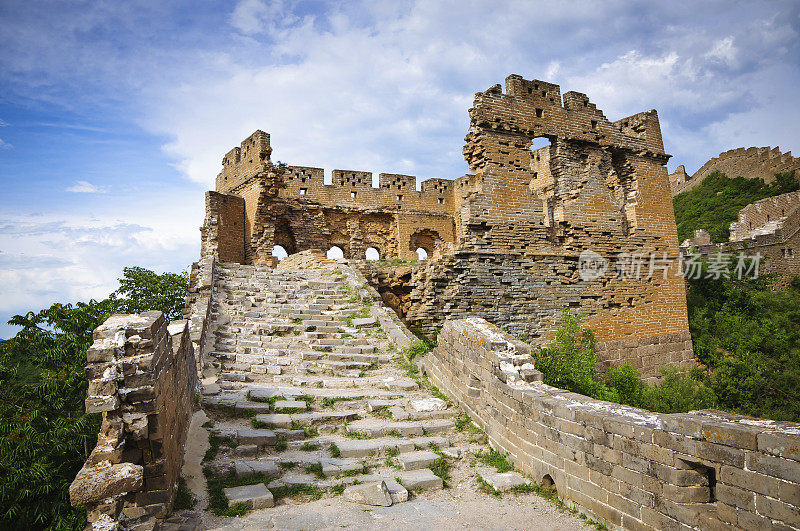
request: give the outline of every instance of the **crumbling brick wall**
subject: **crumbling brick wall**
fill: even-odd
[[[136,315],[113,315],[94,331],[94,342],[87,352],[89,388],[86,404],[87,413],[103,413],[103,419],[97,445],[70,487],[70,498],[73,505],[86,505],[90,523],[105,515],[114,521],[123,520],[137,521],[167,516],[174,502],[193,405],[198,389],[197,370],[192,343],[186,321],[177,321],[168,325],[161,311],[151,311]]]
[[[508,453],[514,464],[538,482],[552,482],[561,498],[582,507],[611,528],[642,529],[775,529],[800,528],[800,425],[755,419],[709,410],[680,414],[660,414],[593,399],[538,383],[526,383],[523,366],[530,361],[529,348],[481,318],[447,321],[441,331],[436,349],[420,360],[425,371],[437,387],[454,399],[486,433],[492,446]]]
[[[682,280],[677,274],[678,245],[660,130],[655,110],[610,123],[583,93],[565,93],[562,107],[559,86],[510,75],[504,93],[499,85],[476,95],[464,152],[473,174],[456,181],[454,198],[457,239],[453,252],[414,268],[412,307],[405,316],[410,325],[432,335],[447,317],[481,316],[519,336],[537,340],[551,337],[563,307],[575,308],[588,316],[590,326],[598,331],[600,359],[608,364],[634,363],[646,377],[656,376],[658,367],[667,362],[680,365],[691,363],[692,355]],[[673,266],[665,277],[660,272],[651,278],[618,278],[612,272],[594,281],[581,281],[578,271],[580,254],[587,249],[596,252],[612,265],[631,255],[665,257]],[[548,137],[550,146],[534,151],[530,149],[533,138]]]

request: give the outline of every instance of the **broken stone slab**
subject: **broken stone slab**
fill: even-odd
[[[422,489],[441,489],[443,486],[443,480],[437,476],[430,470],[426,468],[424,469],[401,472],[398,475],[401,483],[406,489],[410,491]]]
[[[108,466],[96,466],[88,468],[84,467],[79,472],[69,488],[70,501],[73,506],[78,506],[102,500],[109,497],[128,492],[141,490],[143,483],[143,467],[130,463],[122,463]]]
[[[214,383],[207,384],[202,384],[202,394],[206,396],[210,396],[217,395],[221,392],[221,388],[218,384]]]
[[[487,474],[482,478],[496,490],[502,492],[518,486],[529,484],[529,480],[517,472],[511,471],[510,472],[491,474]]]
[[[396,406],[391,406],[388,410],[394,419],[401,421],[407,420],[411,416],[404,408],[394,405]]]
[[[346,500],[356,503],[377,506],[382,506],[387,507],[392,505],[392,497],[384,480],[377,482],[364,484],[354,485],[345,488],[343,495]]]
[[[241,444],[254,444],[260,446],[273,445],[277,440],[276,434],[272,430],[262,429],[239,429],[236,434],[238,443]]]
[[[415,451],[402,454],[400,454],[397,458],[404,470],[417,470],[425,468],[440,459],[439,455],[430,451]]]
[[[352,320],[352,326],[357,328],[370,327],[375,325],[378,321],[374,318],[356,318]]]
[[[307,410],[308,406],[307,402],[303,401],[293,400],[277,400],[274,404],[274,410],[289,409],[298,409]]]
[[[272,494],[263,483],[229,488],[222,489],[229,502],[229,507],[240,503],[245,504],[248,508],[253,509],[269,508],[274,506],[274,498]]]
[[[393,478],[382,478],[390,494],[393,504],[402,503],[408,501],[408,490]]]
[[[422,412],[439,411],[447,409],[448,405],[446,401],[438,398],[431,397],[422,399],[414,400],[410,402],[411,407],[418,412]]]
[[[449,448],[445,448],[441,450],[444,455],[451,458],[456,459],[460,458],[462,453],[460,448],[455,447],[451,447]]]

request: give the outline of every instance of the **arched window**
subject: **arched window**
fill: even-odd
[[[376,248],[372,247],[368,247],[365,252],[365,256],[366,260],[375,261],[379,260],[380,258],[380,254],[378,250]]]
[[[287,257],[288,255],[287,251],[286,250],[283,246],[279,245],[275,245],[273,248],[272,252],[272,256],[277,257],[279,261]]]
[[[344,257],[343,251],[340,247],[336,246],[332,246],[327,252],[327,259],[343,259]]]
[[[418,260],[424,260],[428,258],[428,253],[424,248],[420,247],[416,249],[417,257],[418,255]]]

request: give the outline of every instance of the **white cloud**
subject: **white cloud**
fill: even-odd
[[[473,93],[501,81],[509,72],[562,83],[562,90],[584,92],[613,120],[650,108],[658,108],[669,147],[679,146],[678,158],[689,165],[728,148],[719,137],[701,139],[709,151],[697,151],[682,138],[693,133],[707,133],[707,126],[762,104],[749,93],[761,67],[752,66],[750,71],[734,71],[750,64],[740,58],[736,43],[754,28],[767,28],[773,41],[755,40],[747,53],[754,58],[797,37],[780,22],[755,19],[742,24],[729,36],[720,38],[694,26],[675,23],[684,15],[672,12],[663,15],[673,19],[667,30],[652,34],[655,28],[636,28],[638,14],[617,6],[614,14],[598,10],[590,2],[580,10],[515,3],[502,10],[487,4],[409,3],[400,7],[379,2],[359,3],[349,9],[333,7],[324,15],[294,17],[288,4],[243,0],[234,8],[230,23],[244,33],[265,39],[248,41],[248,54],[216,53],[205,71],[186,77],[180,85],[156,87],[143,125],[172,139],[163,147],[189,179],[212,186],[222,155],[259,127],[272,135],[273,160],[321,167],[416,174],[419,178],[460,176],[465,169],[461,146]],[[592,20],[591,28],[630,25],[630,40],[638,45],[619,50],[622,39],[599,41],[581,28]],[[540,31],[531,33],[530,22],[534,16]],[[559,41],[559,47],[540,47],[540,43]],[[779,54],[764,61],[781,61]],[[800,140],[795,132],[789,142]],[[493,29],[503,27],[501,36]]]
[[[268,4],[262,0],[241,0],[235,7],[230,18],[231,25],[246,35],[250,35],[267,32],[268,30],[273,29],[278,23],[285,26],[297,21],[297,18],[288,14],[282,1],[278,0],[271,0]]]
[[[137,265],[158,271],[181,271],[199,256],[198,220],[201,215],[193,201],[180,202],[170,198],[163,198],[140,212],[127,212],[128,219],[122,220],[115,216],[101,215],[93,219],[82,213],[67,215],[8,216],[0,220],[0,314],[0,337],[6,337],[14,332],[4,323],[12,314],[41,309],[55,302],[72,302],[103,298],[116,288],[124,267]]]
[[[102,194],[107,192],[106,188],[99,187],[87,181],[83,180],[78,180],[71,186],[65,189],[66,191],[76,193]]]
[[[0,139],[0,150],[7,149],[12,149],[13,147],[13,145],[7,142],[6,142],[2,139]]]
[[[737,50],[734,45],[734,39],[731,35],[715,42],[711,50],[705,54],[705,57],[722,61],[729,64],[733,63],[736,56]]]

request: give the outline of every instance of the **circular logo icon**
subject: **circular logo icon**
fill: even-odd
[[[579,257],[578,267],[580,278],[585,281],[592,281],[604,275],[608,267],[608,261],[596,252],[589,250],[583,250]]]

